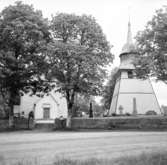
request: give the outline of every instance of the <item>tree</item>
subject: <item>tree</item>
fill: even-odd
[[[10,116],[13,116],[13,106],[16,102],[16,99],[18,95],[22,94],[31,90],[34,94],[39,90],[46,89],[46,84],[44,80],[44,74],[47,67],[46,64],[46,57],[44,52],[46,48],[47,43],[50,42],[50,36],[48,22],[47,20],[43,18],[41,11],[34,10],[33,6],[26,5],[21,2],[16,2],[16,3],[5,8],[0,14],[0,85],[1,93],[8,96],[7,102],[10,108]]]
[[[89,102],[93,100],[89,97],[91,96],[82,95],[81,96],[78,92],[75,96],[73,108],[73,117],[81,117],[82,115],[82,113],[88,114],[89,112]]]
[[[48,55],[50,55],[50,72],[49,77],[52,77],[57,80],[57,84],[59,84],[59,87],[66,97],[68,105],[68,120],[67,124],[70,128],[70,121],[72,114],[72,110],[74,103],[74,98],[77,92],[78,93],[90,95],[99,95],[101,92],[103,81],[106,75],[106,70],[105,72],[104,66],[112,62],[113,56],[110,52],[110,46],[106,39],[105,35],[103,33],[101,28],[93,17],[84,15],[79,16],[72,14],[68,14],[60,13],[53,17],[51,26],[52,28],[52,35],[54,40],[52,44],[50,44]]]
[[[161,80],[166,83],[167,83],[167,7],[163,7],[162,9],[157,10],[151,21],[148,22],[146,27],[145,30],[138,32],[138,34],[136,38],[140,55],[135,64],[136,66],[136,70],[137,76],[145,78],[145,77],[150,76],[156,77],[157,80]]]
[[[109,79],[104,88],[103,95],[102,103],[103,103],[105,109],[110,109],[110,105],[112,100],[113,95],[116,82],[117,78],[117,76],[118,68],[114,68],[111,72],[110,77],[109,75]]]

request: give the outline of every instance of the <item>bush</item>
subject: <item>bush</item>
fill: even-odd
[[[149,115],[157,115],[157,113],[155,111],[151,110],[148,111],[144,114]]]
[[[117,116],[117,114],[116,113],[112,113],[112,116]]]
[[[125,116],[131,116],[131,114],[129,113],[125,113]]]
[[[56,118],[55,121],[55,128],[58,129],[65,129],[66,127],[66,119],[64,118]]]

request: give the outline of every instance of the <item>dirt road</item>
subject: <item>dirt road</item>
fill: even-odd
[[[8,165],[19,161],[36,161],[42,164],[49,164],[59,157],[68,157],[76,159],[92,158],[96,157],[97,158],[114,158],[123,155],[125,156],[144,152],[159,151],[167,151],[167,132],[105,132],[34,132],[29,131],[25,132],[18,132],[4,133],[0,133],[0,155],[3,159],[0,157],[1,162],[5,161]]]

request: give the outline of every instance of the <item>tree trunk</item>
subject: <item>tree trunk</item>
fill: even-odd
[[[13,128],[14,126],[14,118],[13,109],[13,105],[10,105],[9,114],[9,128]]]
[[[66,123],[66,127],[70,129],[72,125],[71,124],[72,115],[70,114],[68,114]]]
[[[71,102],[69,102],[68,105],[68,113],[66,125],[67,128],[71,128],[71,124],[72,114],[73,103]]]
[[[70,95],[70,91],[67,91],[66,94],[67,94],[66,99],[67,97],[68,110],[68,114],[67,118],[66,125],[67,128],[71,128],[72,124],[71,126],[71,121],[73,114],[73,109],[74,99],[75,93],[73,90],[71,94]]]

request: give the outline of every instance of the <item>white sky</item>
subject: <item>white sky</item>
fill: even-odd
[[[24,2],[29,4],[33,4],[35,9],[39,9],[42,10],[44,17],[50,18],[52,13],[54,16],[58,12],[73,13],[81,15],[82,14],[86,14],[94,16],[102,28],[108,40],[113,46],[112,51],[115,55],[115,58],[113,66],[119,66],[119,54],[123,45],[126,42],[127,28],[129,14],[128,9],[130,10],[130,16],[132,31],[134,37],[139,30],[143,30],[147,22],[151,19],[154,14],[156,9],[158,9],[167,4],[167,0],[21,0]],[[153,86],[158,99],[159,103],[167,105],[167,85],[160,83],[153,83]],[[0,0],[0,11],[6,6],[13,4],[16,0]]]

